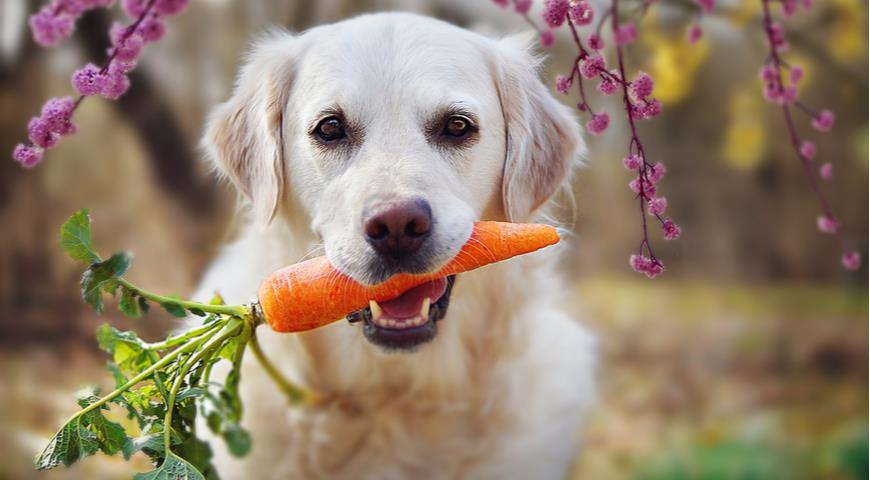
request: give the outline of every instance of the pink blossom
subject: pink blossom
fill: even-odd
[[[765,100],[772,103],[780,103],[781,93],[778,87],[773,83],[766,83],[762,93]]]
[[[72,80],[73,86],[79,94],[86,96],[90,96],[99,94],[103,91],[109,80],[106,75],[100,72],[100,68],[90,63],[73,73]]]
[[[555,87],[557,92],[564,94],[567,94],[572,84],[572,78],[562,75],[557,75],[556,79],[556,83]]]
[[[589,4],[586,0],[578,0],[569,7],[568,15],[570,20],[575,24],[581,26],[585,26],[592,22],[593,18],[593,11]]]
[[[640,156],[636,154],[630,154],[623,159],[623,165],[626,169],[631,170],[635,170],[639,169],[643,162]]]
[[[706,13],[710,12],[714,9],[716,0],[695,0],[696,4]]]
[[[813,142],[809,141],[803,141],[799,148],[800,155],[807,160],[811,160],[815,157],[817,150],[816,146]]]
[[[812,124],[813,128],[820,131],[825,132],[830,131],[833,126],[834,122],[834,113],[828,109],[822,111],[813,119]]]
[[[837,233],[839,225],[837,221],[832,216],[827,215],[817,217],[817,226],[820,231],[824,233],[834,234]]]
[[[588,38],[587,43],[590,49],[598,51],[604,48],[604,42],[601,36],[596,33],[591,33]]]
[[[531,0],[516,0],[514,4],[514,8],[517,13],[524,15],[528,13],[531,8],[533,1]]]
[[[646,102],[642,105],[636,104],[631,105],[631,112],[632,118],[640,120],[641,119],[650,119],[660,114],[662,109],[661,104],[658,100],[654,99],[644,101]]]
[[[782,0],[782,11],[784,16],[787,17],[794,15],[798,8],[798,4],[796,0]]]
[[[618,46],[622,46],[632,42],[637,38],[637,26],[632,22],[628,22],[618,26],[614,31],[614,43]]]
[[[30,17],[30,25],[34,40],[40,45],[44,47],[53,47],[61,40],[68,39],[73,33],[75,17],[65,13],[55,13],[51,5],[44,7],[37,13]]]
[[[582,76],[587,79],[592,79],[599,75],[600,71],[606,69],[606,63],[602,55],[590,55],[579,62],[579,70]]]
[[[609,116],[605,111],[600,113],[593,113],[591,119],[586,123],[586,127],[588,131],[592,134],[597,135],[601,133],[606,130],[609,124]]]
[[[650,279],[655,278],[663,272],[663,265],[656,259],[651,259],[641,255],[635,254],[630,256],[630,267],[636,272],[645,274]]]
[[[116,45],[115,50],[115,59],[124,62],[131,62],[136,60],[141,52],[143,45],[143,41],[139,36],[134,34],[126,38],[121,45]]]
[[[657,183],[665,176],[666,172],[666,168],[660,161],[655,164],[647,170],[647,179],[653,183]]]
[[[150,0],[121,0],[121,6],[124,11],[129,17],[133,18],[137,18],[141,16],[146,11],[149,1]]]
[[[689,28],[687,37],[690,44],[694,44],[698,42],[703,36],[703,30],[699,25],[695,24]]]
[[[680,237],[681,233],[681,228],[670,219],[666,219],[662,224],[662,228],[664,235],[664,239],[668,241],[675,240]]]
[[[115,100],[125,93],[129,89],[130,83],[128,77],[123,72],[116,70],[109,76],[109,80],[105,85],[101,93],[101,95],[108,99]]]
[[[804,76],[804,71],[802,67],[798,66],[793,66],[789,71],[789,78],[791,83],[796,84],[800,82]]]
[[[766,82],[775,82],[779,77],[778,73],[775,67],[770,64],[765,64],[761,69],[759,74],[762,80]]]
[[[540,32],[540,42],[542,47],[548,48],[554,44],[555,40],[555,36],[552,30],[545,30]]]
[[[53,98],[48,100],[44,105],[41,112],[41,117],[50,131],[63,135],[68,135],[75,132],[75,128],[71,122],[71,118],[75,103],[70,97],[64,97],[62,98]]]
[[[161,17],[157,16],[153,16],[143,20],[139,25],[136,31],[139,35],[144,43],[154,42],[160,40],[164,35],[166,30],[165,23]]]
[[[861,265],[861,256],[859,252],[855,251],[850,251],[842,255],[841,261],[843,265],[846,269],[854,271],[859,269]]]
[[[614,94],[617,88],[617,84],[613,79],[608,76],[602,76],[601,80],[597,87],[599,91],[603,94],[608,96]]]
[[[47,122],[45,122],[41,117],[33,117],[28,124],[28,133],[30,141],[37,146],[45,149],[53,147],[58,141],[60,137],[57,133],[51,131]]]
[[[648,204],[648,211],[650,215],[654,216],[658,216],[662,215],[665,211],[667,207],[667,199],[664,197],[658,197],[650,200]]]
[[[639,72],[635,80],[631,82],[631,91],[637,99],[643,99],[651,95],[654,87],[654,83],[651,77],[646,72]]]
[[[831,180],[833,176],[833,167],[830,162],[826,162],[819,167],[819,173],[820,177],[824,180]]]
[[[157,0],[154,7],[160,14],[170,16],[180,14],[188,5],[190,0]]]
[[[13,153],[13,158],[25,168],[32,168],[41,161],[43,150],[38,148],[22,144],[17,144]]]
[[[568,0],[545,0],[542,12],[542,18],[547,25],[553,28],[561,26],[564,22],[567,16],[570,5]]]
[[[644,180],[640,177],[639,177],[629,182],[629,186],[632,191],[640,195],[644,198],[649,199],[654,198],[657,190],[655,185],[651,182],[647,180]],[[643,193],[641,193],[641,188],[643,189]]]
[[[780,102],[781,103],[790,105],[795,103],[798,100],[799,94],[796,86],[792,85],[784,88],[781,90],[781,94],[779,98]]]

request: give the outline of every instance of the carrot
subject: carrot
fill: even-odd
[[[286,267],[275,272],[262,282],[258,292],[259,305],[267,322],[276,332],[300,332],[320,327],[338,320],[350,313],[368,306],[369,300],[384,301],[395,298],[411,288],[439,278],[472,270],[493,263],[535,251],[558,242],[559,236],[554,227],[538,224],[519,224],[489,221],[476,222],[470,238],[453,260],[436,272],[416,275],[403,273],[392,276],[383,283],[372,286],[362,285],[335,269],[325,257],[319,257]]]

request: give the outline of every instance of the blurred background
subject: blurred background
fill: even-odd
[[[648,479],[867,478],[868,328],[867,268],[848,273],[838,262],[843,246],[814,227],[818,208],[787,139],[781,111],[763,102],[757,72],[766,55],[758,0],[720,0],[716,11],[702,20],[705,36],[696,46],[686,42],[686,30],[698,18],[697,6],[682,0],[659,0],[639,22],[640,40],[629,48],[629,70],[648,70],[656,81],[654,96],[665,104],[662,116],[641,124],[640,135],[653,161],[662,160],[670,171],[662,185],[670,203],[669,212],[684,229],[681,240],[665,244],[655,232],[654,247],[667,266],[666,275],[652,282],[628,270],[627,259],[640,240],[637,206],[626,186],[631,176],[620,166],[628,136],[618,114],[604,136],[591,138],[589,163],[575,178],[573,208],[567,204],[561,216],[576,232],[564,263],[573,283],[570,306],[601,339],[601,398],[585,429],[586,442],[573,476],[579,479]],[[274,23],[296,31],[370,11],[409,9],[494,35],[528,29],[521,18],[487,0],[379,0],[265,1],[195,0],[185,13],[170,20],[167,38],[147,48],[128,93],[115,103],[89,98],[75,114],[80,133],[63,140],[36,169],[25,171],[7,157],[0,167],[0,478],[124,478],[147,467],[143,458],[130,465],[118,458],[92,457],[71,469],[35,474],[29,460],[76,406],[70,392],[95,381],[110,384],[93,333],[101,322],[135,329],[151,340],[162,336],[171,323],[158,311],[135,323],[111,311],[99,318],[79,300],[79,267],[61,253],[57,232],[63,220],[80,207],[91,208],[99,250],[128,249],[137,254],[129,277],[146,288],[166,293],[190,294],[205,266],[230,234],[235,194],[211,179],[196,147],[208,108],[227,98],[240,57],[253,34]],[[867,259],[868,203],[868,98],[867,3],[860,0],[820,0],[785,24],[792,48],[785,58],[808,71],[801,97],[810,104],[835,110],[838,122],[831,134],[817,134],[801,119],[798,130],[819,145],[819,158],[834,163],[834,181],[823,186],[854,247]],[[113,12],[86,13],[71,40],[53,50],[36,47],[25,22],[41,1],[0,0],[0,152],[11,152],[46,97],[70,95],[69,74],[85,62],[104,60]],[[542,77],[549,83],[571,63],[571,39],[558,36]],[[618,113],[617,98],[595,100]]]

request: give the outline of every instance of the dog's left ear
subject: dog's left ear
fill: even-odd
[[[585,153],[585,145],[576,120],[570,109],[557,101],[538,77],[537,72],[541,60],[530,52],[530,38],[524,35],[508,37],[498,42],[498,50],[493,66],[506,129],[506,153],[502,182],[502,202],[506,218],[511,221],[524,221],[548,200],[569,177],[573,167]]]
[[[284,32],[272,32],[263,37],[252,46],[237,79],[232,97],[224,103],[214,108],[209,117],[203,145],[220,173],[230,180],[249,202],[257,220],[267,223],[274,217],[284,193],[287,167],[284,159],[283,130],[284,109],[287,105],[293,68],[293,59],[296,55],[297,42],[291,34]]]

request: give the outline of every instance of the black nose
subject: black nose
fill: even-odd
[[[411,199],[393,203],[379,210],[374,214],[363,220],[363,229],[367,241],[376,251],[383,255],[388,255],[395,258],[402,258],[415,253],[429,236],[432,221],[431,210],[429,203],[422,199]]]

